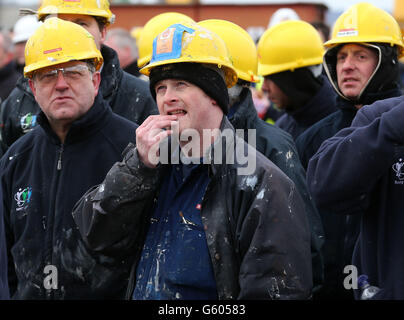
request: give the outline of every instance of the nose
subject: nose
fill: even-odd
[[[354,69],[355,66],[354,61],[353,55],[349,54],[345,57],[345,58],[342,65],[342,69],[345,70],[350,69]]]
[[[271,84],[271,80],[267,79],[264,78],[264,79],[261,89],[263,92],[268,94],[272,91],[270,90]]]
[[[64,89],[68,88],[68,85],[61,70],[58,70],[56,83],[55,85],[56,89],[60,90],[64,90]]]
[[[164,93],[163,99],[163,103],[166,104],[170,104],[175,102],[179,99],[178,98],[176,94],[175,89],[171,86],[167,86],[167,87]]]

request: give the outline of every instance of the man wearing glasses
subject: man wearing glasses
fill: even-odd
[[[23,73],[29,80],[29,85],[42,111],[38,116],[38,125],[11,146],[0,162],[1,182],[3,200],[0,204],[4,214],[7,243],[10,296],[14,299],[99,299],[118,298],[123,295],[127,282],[122,275],[131,264],[124,259],[120,260],[121,273],[116,273],[108,256],[97,257],[97,261],[86,251],[70,214],[74,205],[89,187],[100,183],[112,165],[121,159],[121,154],[128,143],[135,138],[136,124],[113,113],[107,103],[98,93],[100,82],[99,70],[103,62],[103,58],[90,33],[77,24],[56,18],[50,18],[40,27],[27,42],[25,53],[26,65]]]
[[[114,16],[110,9],[109,0],[88,0],[74,1],[44,0],[38,9],[37,16],[40,22],[55,16],[61,19],[73,22],[85,28],[94,38],[96,45],[103,57],[103,65],[101,71],[101,80],[99,93],[109,104],[113,112],[140,125],[150,114],[158,114],[157,107],[149,91],[147,82],[140,79],[123,71],[119,64],[119,60],[116,52],[104,44],[107,27],[114,23]],[[40,111],[26,79],[21,78],[7,100],[2,101],[0,117],[0,155],[5,152],[14,141],[34,128],[37,124],[37,115]]]

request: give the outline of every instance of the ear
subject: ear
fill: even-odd
[[[100,41],[102,45],[103,44],[106,38],[107,28],[104,26],[101,32],[101,37]]]
[[[92,77],[92,81],[95,89],[95,95],[94,95],[95,97],[98,93],[101,80],[101,77],[100,72],[96,71],[98,72],[94,72]]]
[[[30,79],[28,80],[29,86],[31,90],[34,95],[35,99],[36,97],[36,90],[34,82],[32,79]]]
[[[211,100],[210,99],[212,106],[219,107],[217,108],[221,109],[217,102],[217,101],[212,98],[210,98]]]

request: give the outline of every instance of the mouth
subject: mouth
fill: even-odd
[[[344,78],[342,82],[344,84],[348,84],[346,85],[357,83],[358,81],[357,79],[353,78]]]
[[[176,110],[172,111],[166,113],[169,115],[172,115],[183,116],[187,114],[188,113],[184,110],[180,109]]]
[[[53,100],[59,102],[63,102],[63,101],[72,99],[71,97],[65,96],[59,96],[61,97],[57,97]]]

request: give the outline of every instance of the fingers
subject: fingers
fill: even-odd
[[[172,134],[171,126],[174,125],[178,117],[174,115],[156,115],[148,117],[136,131],[136,141],[138,153],[141,160],[146,166],[150,167],[154,167],[158,164],[159,156],[159,143],[168,136]]]
[[[162,129],[170,126],[170,125],[172,121],[175,121],[179,118],[175,115],[152,115],[154,116],[149,116],[138,128],[138,129],[143,130],[149,130],[153,128],[158,128]]]

